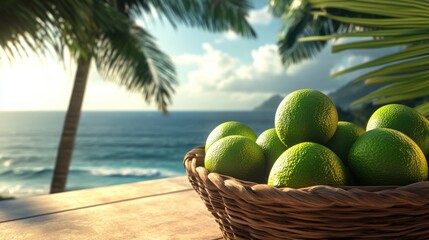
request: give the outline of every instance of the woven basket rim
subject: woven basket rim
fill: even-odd
[[[261,184],[241,180],[228,176],[216,173],[210,173],[203,167],[204,159],[204,147],[200,146],[193,149],[186,154],[183,161],[188,177],[196,176],[205,184],[215,185],[221,191],[238,197],[246,200],[257,201],[267,201],[268,197],[271,202],[290,200],[289,201],[301,202],[305,206],[307,200],[313,207],[315,198],[320,202],[321,206],[330,206],[334,205],[345,206],[349,206],[376,205],[381,208],[389,207],[404,203],[419,206],[429,203],[429,181],[423,181],[403,186],[347,186],[335,187],[323,185],[319,185],[303,188],[296,189],[286,187],[282,188],[278,188],[265,184]]]

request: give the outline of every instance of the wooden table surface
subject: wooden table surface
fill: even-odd
[[[29,239],[33,240],[66,239],[145,239],[221,239],[221,232],[217,224],[206,208],[201,200],[188,181],[186,176],[90,189],[47,195],[43,195],[12,200],[0,201],[0,239]]]

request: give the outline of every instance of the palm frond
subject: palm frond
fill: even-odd
[[[192,27],[201,28],[213,32],[223,32],[229,30],[233,30],[239,35],[246,37],[256,37],[256,33],[246,19],[248,12],[252,6],[248,0],[171,0],[167,1],[163,0],[121,0],[120,2],[124,10],[128,10],[128,14],[133,13],[141,16],[151,14],[154,9],[160,17],[167,19],[170,24],[174,27],[179,23]]]
[[[90,8],[87,1],[72,0],[66,1],[47,0],[45,1],[36,1],[16,0],[14,1],[2,1],[0,4],[0,48],[11,58],[29,55],[30,53],[43,54],[50,54],[54,51],[61,55],[64,48],[78,51],[76,44],[70,41],[78,35],[82,35],[85,29],[73,28],[69,26],[85,26],[87,22],[83,16],[90,16]],[[59,38],[60,32],[68,32],[76,35],[68,35],[62,40]]]
[[[293,26],[287,27],[282,31],[280,33],[279,38],[277,43],[282,62],[284,66],[288,66],[292,64],[296,64],[306,59],[309,59],[315,56],[326,46],[327,42],[325,41],[297,42],[298,37],[303,37],[319,35],[323,34],[323,32],[329,32],[330,23],[325,21],[320,21],[318,22],[314,22],[311,24],[300,24]]]
[[[375,67],[382,65],[389,64],[400,61],[405,61],[410,60],[416,58],[425,58],[429,53],[429,44],[423,44],[421,45],[417,45],[411,48],[407,48],[398,52],[369,61],[349,68],[344,69],[340,71],[333,73],[332,76],[335,77],[354,71],[364,69],[364,68]]]
[[[379,68],[355,78],[355,82],[365,80],[365,84],[382,83],[388,84],[354,102],[359,103],[371,100],[376,104],[382,104],[409,99],[424,97],[429,95],[429,41],[429,3],[425,1],[399,0],[392,1],[388,0],[382,0],[375,2],[364,0],[349,1],[345,0],[307,0],[312,8],[313,17],[325,17],[334,21],[346,24],[352,24],[357,27],[353,32],[307,37],[301,40],[302,42],[328,40],[335,38],[368,37],[374,37],[372,41],[358,38],[358,41],[333,46],[333,52],[355,49],[367,49],[397,46],[404,46],[399,52],[378,58],[337,72],[331,76],[335,77],[347,73],[371,67]],[[429,117],[429,108],[425,104],[415,108]],[[363,17],[359,14],[370,14]],[[353,14],[345,14],[344,10]]]
[[[167,106],[171,101],[171,96],[174,92],[173,88],[176,83],[175,70],[174,66],[169,57],[158,48],[153,37],[141,27],[134,25],[129,25],[128,18],[123,18],[111,11],[112,17],[123,23],[125,28],[104,31],[100,37],[95,52],[95,59],[98,70],[105,77],[116,82],[120,85],[125,86],[129,91],[141,93],[148,103],[155,101],[161,111],[166,112]]]
[[[322,36],[318,36],[302,37],[298,39],[299,42],[316,41],[326,41],[339,38],[354,37],[358,38],[365,37],[373,37],[376,39],[385,37],[402,36],[412,36],[416,34],[422,34],[427,32],[423,29],[405,29],[401,31],[395,30],[374,30],[372,31],[370,30],[354,32],[350,32],[334,34]]]
[[[281,17],[287,12],[288,12],[290,7],[293,0],[269,0],[269,3],[270,9],[272,13],[275,17]]]
[[[323,36],[331,36],[334,34],[342,34],[354,31],[355,25],[348,23],[344,23],[321,16],[314,17],[311,6],[307,1],[296,0],[292,1],[273,0],[271,3],[271,10],[273,15],[281,17],[282,21],[282,26],[279,34],[279,38],[277,43],[282,62],[286,67],[292,64],[295,64],[307,59],[311,58],[318,54],[326,45],[328,39],[322,39]],[[302,38],[306,39],[310,37],[311,41],[298,41]],[[313,39],[316,35],[320,39]],[[342,13],[346,12],[344,9]]]
[[[429,101],[427,102],[426,102],[415,107],[415,111],[416,110],[421,113],[424,114],[428,112],[429,112]]]

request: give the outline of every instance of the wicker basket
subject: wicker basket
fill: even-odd
[[[223,175],[208,172],[204,167],[204,147],[198,147],[187,153],[184,159],[184,164],[189,180],[219,225],[225,239],[330,239],[334,238],[345,239],[429,239],[429,181],[421,182],[401,187],[344,187],[338,188],[326,186],[315,186],[301,189],[277,188],[266,185],[243,181]]]

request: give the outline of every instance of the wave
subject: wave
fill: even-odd
[[[176,176],[180,175],[180,173],[165,169],[145,168],[123,168],[101,167],[78,167],[76,168],[71,168],[69,172],[70,175],[88,175],[104,177],[138,177],[142,178],[155,177],[169,177]],[[16,168],[11,168],[0,172],[0,177],[10,177],[10,176],[27,178],[40,177],[44,175],[52,175],[53,171],[53,168],[43,167],[18,167]]]
[[[12,196],[15,197],[19,197],[37,195],[45,194],[49,193],[49,186],[24,186],[21,184],[1,184],[0,187],[0,195],[6,197]]]
[[[111,168],[90,168],[83,171],[89,171],[91,175],[98,176],[106,176],[113,177],[117,176],[122,177],[149,177],[158,176],[162,177],[173,176],[178,175],[178,173],[171,171],[162,169],[158,169],[136,168],[117,168],[119,169]]]

